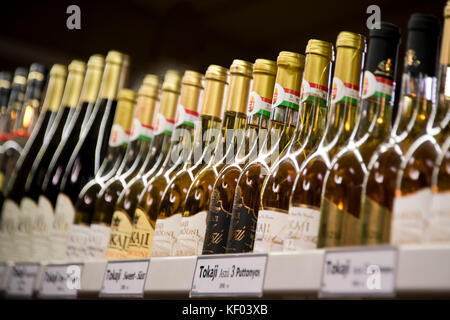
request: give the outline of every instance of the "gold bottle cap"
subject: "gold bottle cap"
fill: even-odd
[[[227,84],[228,75],[228,71],[226,68],[216,65],[210,65],[207,70],[205,76],[206,80],[215,80],[220,81],[226,84]]]
[[[144,78],[142,85],[147,85],[151,87],[155,87],[158,88],[160,84],[160,80],[158,76],[153,74],[147,74]]]
[[[277,67],[277,65],[275,61],[265,59],[256,59],[255,63],[253,65],[253,73],[265,73],[271,75],[276,75]]]
[[[128,89],[122,89],[119,93],[118,98],[118,102],[114,118],[114,124],[120,125],[126,132],[130,132],[132,121],[133,110],[136,100],[136,92],[132,90]]]
[[[172,91],[178,93],[180,93],[181,83],[181,75],[180,73],[169,70],[166,74],[162,86],[162,90],[165,91]]]
[[[277,60],[277,65],[284,65],[289,66],[293,68],[302,68],[304,65],[305,59],[304,55],[298,53],[286,51],[283,51],[279,53]]]
[[[116,64],[122,64],[124,60],[124,55],[120,52],[113,50],[112,50],[107,53],[106,60],[107,63]]]
[[[203,75],[202,74],[195,71],[187,70],[184,74],[182,80],[182,84],[185,85],[191,85],[196,86],[202,89],[203,89],[202,83],[203,79]]]
[[[105,60],[103,56],[98,54],[93,54],[89,59],[87,65],[87,69],[85,77],[81,94],[80,101],[84,102],[93,103],[95,102],[98,96],[99,90],[101,83],[102,74],[103,74]]]
[[[353,48],[359,50],[363,52],[366,52],[366,39],[363,35],[351,32],[345,31],[341,31],[343,32],[340,32],[337,38],[336,46],[337,48],[342,47],[348,47]]]
[[[54,64],[51,69],[50,72],[50,76],[54,76],[65,77],[67,76],[67,68],[63,65],[58,64]]]
[[[321,55],[327,58],[332,61],[334,59],[334,55],[333,46],[331,43],[325,41],[314,39],[310,39],[308,42],[305,53],[308,54],[314,54]]]
[[[243,60],[235,59],[230,67],[230,83],[228,91],[226,106],[225,110],[245,114],[247,107],[251,79],[253,78],[252,74],[253,64],[249,62]]]
[[[73,60],[68,67],[69,72],[61,104],[63,107],[67,106],[72,108],[77,106],[81,91],[84,77],[85,71],[86,66],[84,62],[77,60]]]
[[[444,18],[450,17],[450,1],[447,1],[446,5],[444,9]]]
[[[177,78],[181,78],[181,73],[179,71],[172,69],[168,69],[170,70],[167,70],[165,74],[164,79],[173,77]]]
[[[105,59],[102,55],[98,54],[93,54],[95,55],[91,55],[88,61],[87,66],[89,68],[96,68],[103,69],[105,64]]]

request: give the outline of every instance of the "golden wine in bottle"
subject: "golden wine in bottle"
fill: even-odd
[[[298,121],[295,135],[288,147],[286,153],[273,165],[264,181],[261,193],[261,207],[259,212],[255,236],[254,252],[283,251],[283,243],[288,227],[288,220],[289,202],[294,181],[301,164],[319,144],[325,130],[328,99],[328,89],[330,85],[330,72],[333,55],[333,48],[331,43],[313,39],[309,41],[306,49],[305,70],[302,84],[300,110],[300,121]]]
[[[157,218],[156,222],[152,248],[152,256],[158,257],[174,255],[177,236],[180,226],[180,222],[185,201],[188,189],[195,177],[206,165],[204,157],[212,154],[217,145],[221,126],[220,122],[224,97],[224,92],[227,85],[228,70],[220,66],[214,65],[210,65],[207,70],[205,76],[206,80],[204,98],[202,102],[201,113],[203,116],[198,124],[198,129],[197,136],[202,137],[198,145],[194,145],[193,154],[194,164],[191,166],[185,165],[182,170],[175,175],[165,189],[161,200],[161,204],[157,212]]]
[[[243,170],[238,181],[235,193],[231,220],[228,235],[226,253],[234,253],[251,252],[253,248],[258,214],[260,205],[260,195],[263,182],[265,177],[268,173],[270,167],[276,159],[276,155],[283,151],[293,138],[299,114],[300,89],[305,60],[304,56],[298,53],[283,51],[278,55],[277,62],[278,67],[274,92],[271,118],[267,135],[258,158],[250,162]]]
[[[192,141],[196,124],[198,120],[198,113],[200,97],[203,87],[202,83],[203,77],[201,74],[193,71],[186,71],[183,77],[180,98],[175,119],[175,130],[172,136],[170,149],[162,166],[156,174],[148,182],[148,184],[139,199],[139,203],[134,213],[132,232],[128,243],[127,254],[127,258],[145,258],[150,257],[157,214],[162,196],[165,189],[171,178],[190,160],[192,147]],[[197,136],[193,144],[201,143],[203,136]],[[200,115],[201,119],[204,115]]]
[[[361,206],[362,232],[361,243],[366,244],[390,243],[390,228],[398,173],[405,153],[414,141],[425,132],[433,107],[435,85],[436,79],[435,75],[436,69],[438,40],[440,31],[437,19],[431,16],[419,14],[412,14],[408,24],[408,34],[402,79],[401,93],[396,120],[389,138],[379,146],[367,165],[367,171],[363,181]]]
[[[213,186],[221,169],[236,157],[238,147],[243,139],[246,120],[245,112],[246,112],[252,75],[252,71],[253,65],[247,61],[235,59],[229,69],[230,77],[221,136],[216,148],[214,154],[209,161],[207,166],[199,172],[189,188],[187,193],[183,212],[180,223],[180,228],[177,239],[176,255],[181,256],[200,255],[202,251],[206,228],[207,214],[209,207],[212,194]]]
[[[366,49],[365,38],[359,34],[344,31],[339,33],[336,43],[337,52],[336,57],[336,63],[332,85],[331,97],[326,130],[317,148],[301,165],[294,182],[289,212],[287,237],[283,246],[284,250],[292,251],[317,247],[317,242],[319,227],[321,203],[320,203],[324,177],[330,165],[331,159],[345,144],[349,139],[357,120],[359,93],[361,78],[361,69]],[[298,223],[298,217],[302,222]]]
[[[213,187],[206,223],[205,239],[203,245],[202,254],[206,254],[225,253],[236,185],[243,168],[257,156],[258,150],[263,139],[263,133],[267,128],[271,107],[277,67],[274,61],[263,59],[257,59],[253,65],[253,83],[248,104],[246,125],[245,132],[245,138],[240,144],[238,153],[233,163],[226,165],[219,173]]]

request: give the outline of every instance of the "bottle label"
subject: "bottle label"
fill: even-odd
[[[197,123],[199,117],[199,113],[195,111],[190,110],[186,108],[182,105],[178,104],[176,112],[175,123],[175,128],[181,125],[186,125],[191,127],[195,127],[196,121]]]
[[[261,96],[253,90],[250,94],[247,113],[248,115],[252,115],[259,114],[264,115],[268,117],[270,117],[272,106],[272,102],[271,100]]]
[[[211,200],[211,204],[210,209],[207,216],[207,224],[204,243],[203,248],[203,253],[208,254],[225,253],[228,235],[228,231],[230,224],[231,217],[231,213],[223,208],[223,204],[218,191],[214,190],[212,194]]]
[[[106,253],[106,257],[108,260],[119,259],[123,259],[127,258],[127,250],[128,244],[132,231],[132,225],[130,220],[127,214],[121,211],[115,211],[112,217],[111,224],[111,232],[109,240],[108,247]]]
[[[67,257],[69,261],[84,261],[87,257],[88,242],[90,234],[90,230],[89,226],[77,224],[74,224],[70,229],[70,234],[67,247]]]
[[[271,210],[259,210],[253,252],[258,253],[274,252],[278,252],[283,251],[283,239],[284,241],[287,226],[287,222],[288,214],[275,211]]]
[[[110,227],[104,225],[98,224],[91,224],[88,242],[88,259],[93,260],[101,260],[105,259],[111,231]]]
[[[34,224],[32,233],[31,256],[34,261],[38,261],[49,260],[50,254],[50,239],[49,239],[51,228],[52,230],[54,219],[54,213],[53,206],[49,200],[44,196],[39,196],[37,212],[36,216],[34,220]]]
[[[340,79],[334,76],[333,81],[332,88],[331,103],[334,104],[343,101],[353,104],[357,104],[359,97],[359,86],[349,83],[345,83]]]
[[[241,188],[237,185],[233,206],[233,216],[230,225],[230,232],[234,233],[228,236],[232,238],[227,249],[231,252],[241,253],[244,252],[250,252],[253,250],[258,214],[254,209],[247,206],[243,203],[243,198],[241,192]]]
[[[291,108],[295,110],[299,110],[300,94],[299,92],[286,88],[282,87],[280,84],[276,83],[274,88],[273,101],[273,108],[280,106],[280,105],[283,106]]]
[[[326,106],[327,104],[328,92],[328,87],[322,86],[323,85],[313,83],[308,81],[304,79],[302,83],[301,96],[301,101],[302,103],[306,101],[316,102],[317,103],[322,106]]]
[[[9,199],[6,199],[3,205],[2,218],[1,216],[0,249],[0,259],[3,261],[11,260],[14,256],[14,252],[15,248],[13,246],[14,233],[16,232],[18,224],[18,218],[20,214],[20,209],[18,205],[13,201]]]
[[[320,215],[320,211],[318,208],[300,207],[290,207],[287,223],[287,230],[283,245],[283,251],[299,251],[307,249],[313,249],[317,248],[317,241],[319,229]]]
[[[155,229],[152,252],[152,257],[161,257],[174,256],[176,252],[175,253],[175,248],[176,242],[180,228],[181,213],[177,213],[168,218],[162,219],[157,219]]]
[[[130,141],[134,141],[138,139],[146,141],[151,142],[151,141],[153,137],[153,127],[144,124],[140,122],[138,118],[134,118],[133,120],[131,129],[130,134]]]
[[[391,243],[395,245],[408,244],[415,244],[424,242],[425,227],[425,223],[428,218],[428,212],[430,208],[432,196],[431,190],[430,188],[426,188],[411,194],[394,198],[391,229]]]
[[[133,228],[131,236],[128,247],[128,258],[134,258],[136,259],[147,258],[150,256],[151,252],[154,234],[154,228],[151,223],[149,216],[140,208],[136,208],[133,224]]]
[[[67,245],[69,240],[71,227],[72,227],[75,215],[75,209],[70,198],[66,195],[61,193],[58,196],[55,207],[55,213],[53,227],[51,230],[50,239],[50,251],[52,256],[54,260],[65,260],[67,257]]]
[[[364,74],[363,87],[362,98],[365,99],[373,96],[378,97],[385,97],[389,101],[391,100],[393,95],[394,89],[394,82],[391,80],[384,77],[379,76],[375,76],[371,71],[365,71]]]
[[[129,140],[129,132],[125,131],[121,126],[117,124],[113,124],[111,131],[109,143],[109,146],[114,147],[116,147],[122,145],[127,145]]]
[[[430,212],[429,225],[427,232],[427,242],[450,242],[450,192],[445,192],[433,193],[432,198],[431,208]]]
[[[207,211],[202,211],[188,217],[181,217],[179,234],[177,240],[177,251],[176,255],[181,256],[186,256],[201,255],[205,236],[206,226],[206,221]]]
[[[14,235],[14,239],[15,255],[16,260],[23,261],[29,261],[31,254],[31,248],[32,234],[34,223],[34,219],[36,216],[38,207],[36,202],[30,198],[26,197],[21,200],[20,206],[20,214],[18,218],[18,227]]]
[[[172,134],[175,122],[174,120],[166,118],[160,113],[157,114],[157,115],[154,133],[155,136],[160,134],[163,133],[171,136]]]

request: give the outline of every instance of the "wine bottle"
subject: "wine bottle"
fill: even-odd
[[[70,121],[69,126],[65,131],[64,137],[59,144],[51,160],[47,171],[43,180],[41,193],[39,197],[45,199],[40,201],[45,203],[49,202],[55,204],[59,192],[59,188],[64,170],[80,137],[81,128],[85,117],[88,117],[97,99],[101,82],[104,65],[104,57],[100,55],[96,54],[90,57],[87,64],[87,68],[78,105]],[[31,248],[31,252],[30,256],[32,261],[41,261],[49,257],[48,250],[49,232],[52,226],[53,218],[53,213],[50,211],[37,210],[34,220],[32,233]],[[51,212],[52,214],[44,215]]]
[[[130,133],[130,143],[127,149],[127,153],[115,177],[121,177],[120,172],[128,168],[130,170],[135,169],[142,164],[144,159],[150,148],[153,134],[151,126],[158,94],[158,89],[159,79],[155,76],[147,74],[146,79],[151,79],[151,82],[143,83],[139,90]],[[76,210],[74,223],[70,230],[70,235],[67,250],[68,259],[73,260],[73,259],[84,260],[87,256],[88,242],[90,230],[89,225],[91,218],[90,211],[79,211],[76,204]],[[95,208],[95,200],[91,203],[83,204],[84,208],[88,207]],[[100,186],[105,186],[102,182],[98,182]],[[82,199],[78,199],[77,205]]]
[[[300,250],[306,248],[316,248],[320,215],[320,203],[324,177],[330,165],[331,159],[348,141],[357,121],[359,92],[361,78],[361,70],[366,48],[365,38],[358,34],[344,31],[338,34],[336,46],[337,52],[331,98],[327,120],[326,130],[316,150],[304,160],[294,181],[289,210],[287,237],[288,241],[283,241],[283,250]],[[289,226],[295,215],[299,216],[304,211],[302,219],[306,219],[309,227],[304,229],[295,225]]]
[[[58,64],[52,66],[47,91],[40,115],[35,127],[22,152],[17,162],[13,173],[9,181],[6,193],[6,199],[3,204],[1,220],[0,243],[0,258],[9,259],[13,253],[12,241],[14,233],[17,229],[20,212],[19,204],[24,194],[24,189],[25,181],[38,152],[43,142],[50,119],[55,116],[60,105],[62,97],[67,74],[66,67]]]
[[[97,101],[92,111],[85,129],[82,133],[65,168],[63,176],[59,185],[55,186],[59,192],[55,202],[45,197],[40,197],[38,204],[39,210],[44,215],[48,217],[54,216],[54,223],[50,231],[50,238],[53,233],[57,239],[61,234],[60,241],[51,238],[50,244],[57,246],[59,242],[58,248],[50,247],[49,255],[57,255],[57,259],[65,256],[66,250],[64,242],[69,234],[63,230],[59,230],[60,227],[71,225],[75,216],[74,204],[78,198],[81,189],[87,182],[93,178],[96,172],[96,150],[99,141],[103,141],[103,137],[111,128],[107,129],[104,127],[114,115],[117,103],[117,92],[120,76],[122,69],[123,54],[116,51],[110,51],[107,55],[100,90]]]
[[[210,65],[205,74],[205,90],[201,110],[202,117],[199,119],[196,135],[197,139],[190,157],[190,161],[171,180],[167,185],[162,195],[160,207],[156,212],[151,214],[157,215],[151,252],[152,256],[171,256],[175,254],[175,245],[186,194],[190,185],[198,173],[208,164],[204,162],[204,156],[212,154],[218,142],[217,138],[220,133],[222,108],[223,104],[225,87],[227,86],[228,69],[216,65]]]
[[[13,131],[15,122],[18,114],[19,113],[24,101],[24,95],[26,87],[28,71],[22,67],[18,67],[15,71],[13,80],[11,84],[11,88],[7,105],[7,109],[1,112],[2,116],[0,118],[0,141],[4,142],[9,139],[9,134]]]
[[[68,67],[68,75],[60,107],[56,116],[46,136],[33,164],[25,182],[25,191],[20,203],[20,213],[18,219],[18,225],[13,240],[15,249],[15,259],[22,260],[26,259],[30,257],[31,235],[35,218],[37,214],[37,203],[41,190],[42,183],[50,161],[61,138],[69,116],[78,103],[85,71],[85,63],[77,60],[73,60]]]
[[[392,244],[415,244],[425,242],[428,226],[428,220],[431,204],[432,196],[431,183],[434,165],[441,152],[440,144],[436,141],[436,136],[441,129],[440,126],[434,127],[437,110],[436,109],[436,101],[434,97],[431,100],[431,113],[427,123],[422,133],[409,147],[402,158],[396,181],[396,189],[392,212],[391,229],[390,239]],[[437,19],[433,17],[427,17],[426,21],[435,22],[434,37],[434,42],[427,44],[434,49],[433,56],[434,67],[436,64],[440,26]],[[432,93],[434,94],[436,88],[437,80],[435,74],[437,70],[432,67],[427,75],[434,76],[427,81],[432,87]],[[422,37],[428,39],[432,37],[429,32],[424,33],[420,28],[414,29],[422,33]],[[449,111],[447,105],[439,105],[441,110],[440,114],[444,114]],[[449,28],[449,22],[447,22],[447,28]],[[449,36],[448,32],[445,36]]]
[[[367,165],[367,172],[364,177],[362,189],[361,215],[365,230],[363,234],[365,238],[361,240],[364,244],[390,243],[390,233],[391,215],[396,189],[396,181],[402,159],[409,147],[425,130],[433,107],[438,40],[440,31],[438,22],[435,17],[419,14],[412,14],[408,24],[408,34],[402,79],[401,95],[399,101],[397,116],[389,138],[379,146]]]
[[[293,183],[302,162],[316,149],[325,130],[328,98],[328,90],[330,83],[330,76],[331,62],[333,58],[333,47],[331,43],[313,39],[308,42],[306,50],[305,71],[301,89],[300,118],[298,122],[295,135],[286,149],[286,154],[271,166],[270,171],[263,183],[261,194],[261,207],[259,212],[255,235],[254,252],[282,251],[285,234],[287,229],[289,204]]]
[[[447,136],[447,138],[442,145],[442,151],[435,164],[432,175],[432,197],[429,216],[427,220],[428,222],[428,227],[425,231],[425,242],[432,243],[449,243],[450,241],[450,173],[448,169],[450,166],[450,136]]]
[[[250,85],[253,77],[252,72],[253,64],[246,61],[235,59],[229,69],[230,76],[221,137],[220,137],[214,154],[208,162],[207,166],[199,172],[190,186],[187,193],[184,207],[176,242],[176,255],[181,256],[199,255],[202,251],[205,235],[207,217],[213,186],[221,169],[236,157],[238,147],[244,136],[244,131],[246,120],[246,112],[249,95]]]
[[[378,145],[388,137],[390,131],[392,103],[393,99],[397,54],[400,37],[400,32],[397,26],[382,22],[379,29],[370,30],[366,70],[364,74],[364,85],[361,107],[357,122],[349,141],[333,158],[324,180],[322,202],[321,211],[319,242],[319,246],[349,246],[357,244],[360,231],[360,211],[362,186],[364,175],[367,171],[367,163]]]
[[[1,72],[0,73],[0,119],[6,113],[11,87],[12,76],[10,72],[3,71]]]
[[[270,165],[274,163],[275,158],[286,147],[293,137],[298,118],[300,87],[304,67],[305,57],[299,53],[281,51],[277,59],[278,67],[273,99],[271,119],[267,135],[259,155],[256,159],[250,162],[243,170],[238,180],[234,198],[232,214],[228,235],[226,253],[239,253],[252,251],[260,202],[260,193],[264,177],[268,173]]]
[[[220,172],[214,184],[208,213],[206,221],[206,227],[205,238],[203,246],[202,254],[225,253],[234,195],[238,178],[244,166],[255,158],[263,138],[263,131],[267,130],[267,125],[269,120],[277,67],[274,61],[263,59],[257,59],[253,66],[253,83],[248,104],[246,126],[246,135],[239,148],[238,154],[234,162],[225,166]]]

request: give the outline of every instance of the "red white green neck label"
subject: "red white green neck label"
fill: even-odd
[[[328,87],[317,84],[312,82],[308,82],[308,81],[304,79],[302,83],[301,96],[301,102],[310,101],[316,103],[320,105],[325,106],[327,105],[328,91]]]
[[[156,120],[155,126],[154,133],[155,136],[163,133],[171,136],[172,134],[175,122],[173,119],[166,118],[163,114],[159,113],[158,114]]]
[[[151,142],[151,141],[153,137],[153,127],[145,124],[141,123],[138,118],[134,118],[133,120],[130,137],[130,141],[134,141],[138,139],[146,141]]]
[[[195,111],[193,111],[187,108],[180,104],[178,104],[176,113],[175,122],[175,128],[176,128],[181,125],[187,125],[185,126],[195,127],[196,122],[197,122],[199,117],[199,113]]]
[[[124,145],[126,146],[128,144],[130,132],[125,130],[123,127],[118,124],[113,124],[111,131],[109,142],[109,146],[114,147],[121,146],[119,145]]]
[[[247,112],[247,115],[252,115],[259,114],[264,115],[268,117],[270,117],[271,110],[272,106],[272,100],[269,99],[261,96],[253,90],[250,94]]]
[[[362,98],[365,99],[372,97],[383,97],[390,101],[392,100],[394,89],[394,82],[391,80],[384,77],[376,76],[370,71],[365,71],[364,76],[363,87]]]
[[[299,110],[300,97],[300,93],[291,89],[285,88],[280,85],[281,84],[276,83],[275,85],[273,99],[273,103],[272,107],[274,108],[280,106],[288,107],[293,109],[295,110]]]
[[[351,83],[347,83],[336,77],[333,78],[332,92],[331,103],[334,104],[343,101],[354,104],[357,104],[359,97],[359,86]]]

